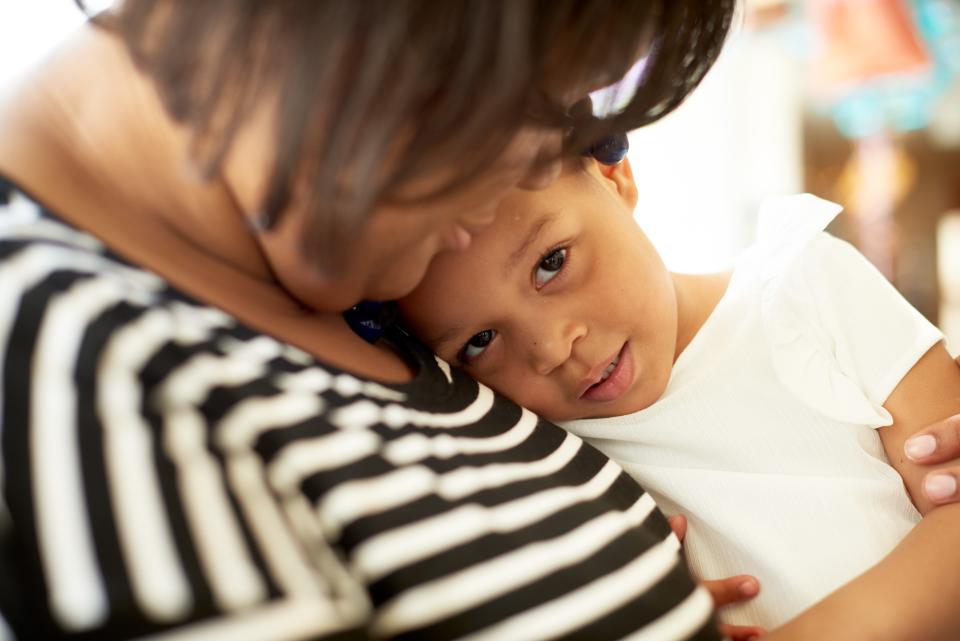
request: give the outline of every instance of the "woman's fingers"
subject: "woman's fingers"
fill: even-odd
[[[766,630],[763,628],[755,626],[743,626],[723,624],[719,624],[719,629],[722,635],[732,641],[751,641],[760,638],[765,634]]]
[[[922,489],[925,496],[935,505],[944,505],[960,502],[960,464],[959,466],[947,467],[929,472],[924,479]]]
[[[675,535],[683,543],[687,528],[687,521],[685,516],[679,514],[669,517],[668,518],[668,522]]]
[[[907,457],[916,463],[929,464],[940,463],[960,458],[960,415],[955,415],[927,427],[911,437],[905,442],[904,451]]]
[[[958,490],[960,475],[960,467],[939,470],[928,474],[924,481],[923,488],[924,494],[934,503],[938,505],[953,503],[960,501],[960,492]]]
[[[749,575],[738,575],[731,577],[715,580],[705,580],[701,582],[711,595],[716,606],[719,607],[752,599],[759,593],[760,588],[758,580],[754,577]]]
[[[924,481],[923,490],[929,500],[935,504],[940,505],[960,501],[960,415],[955,415],[931,425],[908,439],[904,446],[904,453],[908,458],[917,463],[927,465],[949,462],[951,466],[929,472]]]
[[[928,472],[924,480],[923,489],[924,493],[931,502],[938,505],[960,502],[960,415],[955,415],[931,425],[909,438],[904,445],[904,453],[910,460],[923,465],[930,465],[949,462],[949,466]],[[960,367],[960,356],[955,360]]]

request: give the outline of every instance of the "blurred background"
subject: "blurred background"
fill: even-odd
[[[705,83],[679,110],[657,124],[631,134],[631,158],[641,195],[636,217],[651,236],[670,267],[679,271],[710,271],[729,265],[738,252],[753,240],[759,204],[767,197],[807,191],[842,204],[846,209],[829,230],[855,244],[919,310],[946,332],[951,353],[960,353],[960,0],[745,0],[742,23]]]
[[[744,0],[741,22],[716,67],[683,107],[662,121],[632,134],[630,155],[641,196],[636,215],[673,270],[694,272],[723,269],[753,240],[758,206],[766,197],[807,191],[843,204],[846,210],[830,230],[856,244],[920,311],[946,331],[952,354],[960,351],[960,0]],[[71,0],[0,0],[0,92],[84,19]]]

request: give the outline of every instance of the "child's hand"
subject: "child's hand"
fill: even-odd
[[[705,587],[712,597],[716,608],[749,600],[755,597],[759,592],[760,587],[757,579],[750,575],[737,575],[723,579],[711,580],[700,580],[701,585]],[[749,641],[760,637],[766,632],[762,627],[732,625],[720,623],[719,627],[721,634],[733,641]],[[677,538],[682,542],[685,536],[687,528],[687,519],[682,515],[675,515],[668,518],[670,526]]]
[[[759,584],[755,577],[748,575],[738,575],[731,577],[715,580],[702,580],[701,584],[709,591],[717,608],[728,605],[749,600],[755,597],[759,592]],[[759,638],[767,632],[764,628],[756,626],[745,626],[720,623],[718,627],[722,635],[732,641],[749,641]]]
[[[740,626],[724,624],[718,624],[719,632],[727,639],[731,641],[753,641],[762,637],[766,632],[763,628],[752,626]]]

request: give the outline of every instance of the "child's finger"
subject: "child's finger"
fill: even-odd
[[[701,582],[711,595],[716,606],[719,607],[752,599],[759,593],[760,587],[758,580],[754,577],[749,575],[738,575],[731,577],[715,580],[705,580]]]
[[[732,641],[750,641],[761,637],[767,632],[764,628],[753,626],[740,626],[736,625],[720,624],[719,627],[721,634]]]
[[[684,515],[679,514],[669,517],[668,518],[668,522],[675,535],[682,542],[685,536],[687,527],[687,521]]]

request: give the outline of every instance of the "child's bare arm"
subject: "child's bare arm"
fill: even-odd
[[[885,405],[894,418],[894,424],[878,430],[891,465],[900,473],[915,505],[922,514],[927,515],[935,506],[924,493],[922,485],[926,474],[933,469],[949,467],[953,460],[936,466],[925,466],[914,463],[904,455],[904,442],[924,426],[954,415],[960,412],[960,370],[941,342],[929,350],[893,391]]]
[[[927,468],[913,464],[903,454],[903,442],[922,426],[960,412],[960,371],[941,343],[933,347],[911,370],[884,404],[894,417],[894,424],[879,431],[891,464],[898,470],[924,519],[888,556],[875,566],[768,636],[769,641],[832,639],[881,641],[936,640],[954,641],[960,637],[960,517],[960,505],[947,505],[936,509],[923,493],[921,485]]]
[[[950,503],[960,503],[960,414],[955,414],[944,419],[936,421],[913,435],[905,442],[904,453],[915,462],[929,467],[924,482],[924,495],[934,503],[941,506]],[[960,368],[960,355],[954,360]]]

